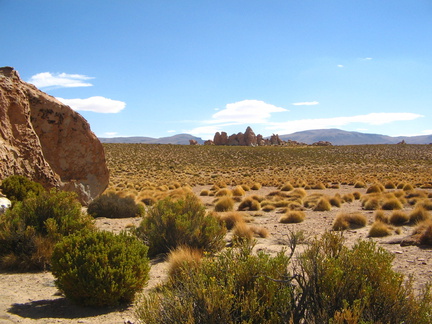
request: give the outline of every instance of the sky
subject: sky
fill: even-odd
[[[432,135],[432,0],[426,0],[134,0],[0,0],[0,37],[1,43],[0,66],[13,66],[19,73],[21,78],[68,105],[82,115],[90,124],[92,131],[99,137],[143,136],[159,138],[184,133],[211,140],[217,131],[231,134],[245,131],[247,125],[262,136],[283,135],[305,130],[331,128],[395,136]]]

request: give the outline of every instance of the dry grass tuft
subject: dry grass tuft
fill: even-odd
[[[238,207],[239,212],[240,211],[244,211],[246,210],[253,211],[257,211],[261,209],[261,205],[260,202],[252,197],[248,197],[242,200]]]
[[[202,191],[201,189],[200,196],[209,196],[210,194],[210,190],[206,189],[203,189]]]
[[[233,241],[236,242],[243,242],[252,243],[253,237],[254,237],[254,233],[248,225],[244,222],[240,222],[235,225],[235,226],[233,230]]]
[[[219,216],[219,218],[220,220],[225,223],[226,228],[229,230],[233,229],[236,224],[240,222],[245,222],[244,216],[243,213],[237,212],[229,212],[227,213]]]
[[[321,197],[318,201],[316,205],[313,209],[315,211],[330,211],[331,209],[331,205],[329,199],[326,197]]]
[[[375,222],[376,221],[380,221],[385,223],[389,223],[389,219],[388,217],[383,210],[377,210],[374,215]]]
[[[224,197],[219,198],[215,204],[214,210],[217,212],[221,212],[232,211],[234,207],[234,200],[230,197],[226,196],[222,196]]]
[[[431,218],[430,214],[425,208],[421,206],[416,206],[409,214],[409,222],[413,224],[419,223],[427,220]]]
[[[239,185],[237,186],[236,187],[232,189],[232,195],[236,197],[240,197],[245,195],[246,193],[242,186]]]
[[[409,222],[410,218],[407,213],[406,213],[403,211],[397,210],[393,212],[389,218],[389,223],[396,226],[400,226],[405,224]]]
[[[289,211],[287,211],[284,215],[279,218],[279,222],[282,223],[298,223],[303,222],[306,216],[304,212],[303,211],[291,210]]]
[[[226,188],[222,188],[217,191],[215,195],[216,197],[220,197],[225,196],[230,197],[234,194],[233,193],[230,189]]]
[[[262,186],[261,183],[256,182],[251,186],[251,190],[257,190],[261,189]]]
[[[372,225],[369,231],[368,236],[369,237],[384,237],[392,234],[393,228],[387,224],[383,222],[379,221],[375,221]]]
[[[282,191],[290,191],[294,189],[294,186],[290,183],[288,182],[284,184],[280,189]]]
[[[395,197],[396,198],[390,198],[384,201],[381,207],[384,210],[399,210],[403,208],[403,205],[401,201]]]
[[[168,275],[171,277],[178,277],[183,271],[188,271],[192,268],[196,268],[200,265],[203,254],[201,250],[185,246],[181,246],[170,252],[167,259],[168,263]]]
[[[357,212],[353,212],[355,213],[340,213],[337,215],[335,220],[333,224],[333,230],[344,230],[348,229],[364,227],[367,223],[367,219],[365,215],[361,213]]]
[[[269,234],[269,232],[265,227],[251,226],[250,225],[250,229],[255,235],[260,237],[261,238],[267,238]]]
[[[342,202],[342,198],[338,194],[333,197],[329,199],[330,204],[335,207],[341,207]]]
[[[375,183],[367,188],[366,192],[367,194],[372,193],[382,193],[385,189],[383,185],[378,183]]]

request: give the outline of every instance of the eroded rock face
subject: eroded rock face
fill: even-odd
[[[91,130],[87,121],[80,115],[67,106],[28,83],[21,81],[17,72],[11,68],[0,68],[0,145],[0,156],[1,160],[0,171],[0,179],[15,174],[25,175],[33,180],[41,183],[46,187],[58,187],[65,190],[76,191],[82,203],[87,203],[106,189],[109,179],[109,173],[107,168],[103,146]]]

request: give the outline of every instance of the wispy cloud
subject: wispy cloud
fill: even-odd
[[[111,99],[99,96],[95,96],[85,99],[70,99],[56,98],[56,99],[69,106],[76,111],[90,111],[100,113],[117,113],[124,109],[127,103],[120,101]]]
[[[104,135],[104,137],[114,137],[119,134],[116,132],[105,132]]]
[[[171,133],[175,133],[177,131],[173,130],[169,130],[166,132]]]
[[[212,120],[206,122],[211,123],[225,123],[229,122],[231,123],[246,124],[244,123],[250,124],[263,123],[267,122],[270,117],[272,113],[279,112],[284,112],[289,110],[279,107],[257,100],[244,100],[239,102],[231,103],[226,105],[225,109],[219,111],[212,116]]]
[[[342,68],[345,66],[341,64],[340,64],[338,65],[337,66],[337,67]]]
[[[317,101],[313,101],[311,102],[302,102],[292,103],[292,105],[299,106],[304,106],[317,105],[320,103]]]
[[[367,61],[369,61],[373,59],[374,58],[368,57],[364,57],[366,58],[362,58],[362,60]]]
[[[368,125],[381,125],[401,121],[407,121],[416,119],[425,116],[413,113],[372,113],[368,114],[346,117],[340,117],[317,119],[306,119],[275,123],[269,123],[269,126],[265,128],[281,134],[288,134],[294,132],[313,129],[324,129],[343,126],[354,123],[360,123]]]
[[[60,88],[83,87],[89,87],[93,84],[86,82],[86,80],[90,80],[95,78],[83,75],[77,74],[73,74],[59,73],[53,74],[49,72],[44,72],[32,76],[27,82],[34,84],[37,88]]]

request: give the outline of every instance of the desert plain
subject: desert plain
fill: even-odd
[[[382,205],[374,208],[365,206],[366,196],[373,194],[370,188],[377,184],[382,188],[381,199],[391,195],[401,197],[402,205],[400,211],[409,215],[420,202],[426,206],[432,199],[432,145],[363,145],[359,146],[297,147],[274,146],[264,147],[198,146],[132,144],[104,144],[110,175],[110,184],[106,191],[113,191],[124,196],[130,196],[149,209],[152,203],[167,196],[178,196],[192,192],[199,197],[208,211],[214,211],[220,190],[232,191],[240,186],[245,192],[238,195],[229,194],[234,201],[233,211],[238,211],[240,204],[249,197],[260,197],[261,207],[255,211],[245,207],[240,211],[247,221],[248,226],[265,229],[265,234],[255,236],[255,249],[272,254],[286,247],[288,232],[304,231],[304,247],[308,239],[333,230],[333,224],[339,214],[360,213],[366,217],[366,224],[340,231],[346,240],[346,244],[353,244],[358,240],[372,240],[394,255],[393,267],[397,271],[414,278],[415,288],[420,290],[432,277],[432,247],[400,244],[403,239],[411,235],[416,225],[412,222],[399,225],[390,224],[388,235],[381,237],[371,237],[370,232],[378,210],[388,218],[395,211],[391,209],[382,210]],[[127,305],[121,308],[95,309],[76,306],[60,294],[54,284],[54,277],[48,271],[33,273],[0,273],[0,323],[137,323],[134,312],[134,305]],[[139,225],[141,217],[127,219],[111,218],[97,218],[95,222],[99,229],[117,232]],[[167,263],[159,258],[152,261],[149,282],[142,294],[162,283],[167,275]],[[304,211],[305,219],[299,223],[281,223],[280,219],[290,208]],[[339,197],[329,210],[316,209],[317,200],[322,197],[331,198]],[[306,195],[302,199],[302,205],[289,203],[290,192],[297,189],[305,190]],[[226,241],[228,245],[232,233],[228,232]]]

